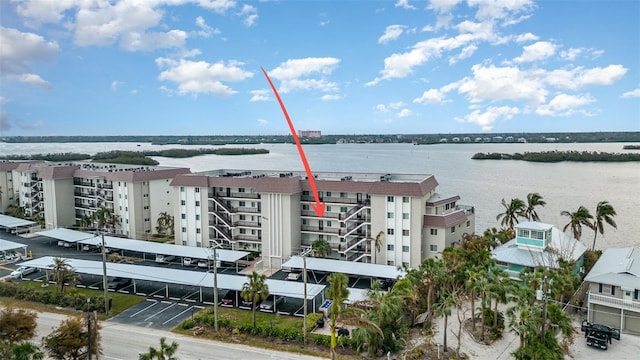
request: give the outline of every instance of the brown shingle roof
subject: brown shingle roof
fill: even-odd
[[[462,223],[468,220],[465,211],[466,210],[459,210],[443,215],[424,215],[423,221],[424,227],[432,226],[441,227],[451,227]]]

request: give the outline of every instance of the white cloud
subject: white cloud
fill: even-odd
[[[516,35],[515,38],[514,38],[516,42],[524,42],[535,41],[539,39],[539,37],[531,33],[527,33],[523,34]]]
[[[437,89],[429,89],[422,94],[422,96],[413,100],[414,103],[419,103],[438,104],[444,102],[445,98],[445,93]]]
[[[519,114],[521,112],[517,107],[502,106],[498,107],[488,107],[483,113],[479,110],[475,110],[471,113],[466,115],[462,118],[456,118],[456,120],[475,124],[481,126],[483,131],[490,131],[493,127],[493,123],[501,119],[509,120],[515,115]]]
[[[166,58],[157,58],[156,63],[160,68],[167,68],[159,74],[159,80],[174,82],[177,86],[177,92],[182,95],[191,93],[196,95],[200,93],[209,93],[220,96],[228,96],[237,92],[222,82],[235,82],[244,80],[253,76],[253,73],[244,70],[240,67],[244,64],[236,61],[228,61],[226,64],[222,61],[215,63],[209,63],[202,61],[177,60]]]
[[[37,74],[31,73],[29,64],[33,62],[50,61],[59,53],[59,47],[57,43],[45,40],[42,36],[32,33],[24,32],[14,29],[0,26],[0,49],[2,49],[2,55],[0,58],[0,76],[10,80],[25,83],[44,88],[51,88],[51,84],[46,81]]]
[[[556,45],[550,42],[544,41],[539,41],[535,43],[524,47],[522,55],[514,59],[515,63],[531,62],[545,59],[550,57],[555,54]]]
[[[449,64],[452,65],[456,63],[461,60],[471,57],[475,52],[478,48],[478,47],[474,45],[470,45],[464,48],[463,48],[461,52],[460,53],[449,58]]]
[[[342,98],[340,95],[336,94],[326,94],[321,97],[321,100],[326,101],[333,101],[338,100]]]
[[[623,93],[622,98],[640,98],[640,88],[636,88],[636,89]]]
[[[39,75],[30,73],[23,73],[19,74],[9,74],[5,76],[9,80],[15,81],[47,89],[51,89],[52,87],[50,83],[40,77]]]
[[[377,104],[374,108],[376,112],[387,112],[389,111],[385,105],[383,104]]]
[[[532,0],[467,0],[467,5],[470,7],[477,7],[478,9],[475,17],[480,20],[493,19],[505,19],[509,24],[513,24],[522,19],[522,16],[516,16],[522,13],[527,13],[533,9],[535,5]]]
[[[245,26],[250,27],[254,25],[258,18],[257,9],[254,7],[250,5],[246,4],[244,4],[241,10],[238,15],[244,18],[243,22]]]
[[[326,57],[322,58],[314,58],[294,59],[288,60],[269,72],[270,77],[281,81],[280,91],[284,93],[297,90],[319,90],[325,92],[335,91],[339,90],[337,84],[324,79],[324,76],[330,75],[340,62],[337,58]],[[312,76],[319,76],[320,78],[312,78]]]
[[[251,92],[252,96],[250,100],[250,102],[266,101],[270,99],[269,95],[270,93],[268,89],[260,89],[258,90],[252,90]]]
[[[429,3],[428,8],[436,11],[440,13],[444,13],[448,12],[459,3],[463,1],[461,0],[430,0]]]
[[[395,7],[397,7],[409,10],[414,10],[417,8],[414,6],[409,4],[408,0],[399,0],[395,3]]]
[[[260,126],[265,126],[269,124],[269,122],[267,120],[261,118],[257,119],[257,121]]]
[[[548,91],[544,86],[544,82],[529,73],[522,71],[516,67],[497,67],[493,66],[473,65],[472,70],[474,75],[473,78],[466,78],[460,81],[457,91],[468,95],[471,102],[479,102],[487,100],[492,101],[500,100],[523,101],[533,105],[544,103]]]
[[[537,115],[553,116],[568,116],[575,113],[576,109],[595,101],[590,95],[579,96],[564,94],[559,94],[552,99],[548,104],[541,105],[536,110]]]
[[[412,115],[412,111],[408,109],[404,108],[406,109],[403,109],[395,115],[399,118],[402,118],[407,117]]]
[[[198,36],[208,38],[213,34],[217,35],[222,34],[220,30],[216,28],[213,28],[207,24],[204,18],[200,16],[199,15],[196,19],[196,24],[201,30],[194,33]]]
[[[115,80],[111,82],[111,90],[115,91],[121,86],[125,84],[126,83],[121,81]]]
[[[621,78],[628,70],[621,65],[610,65],[605,68],[596,67],[596,68],[589,69],[581,73],[576,79],[578,83],[584,86],[591,85],[610,85]]]
[[[401,108],[406,105],[405,104],[405,103],[401,101],[397,102],[392,102],[388,104],[388,106],[390,109],[394,109],[396,110]]]
[[[390,25],[385,29],[385,33],[378,39],[378,43],[383,44],[397,39],[403,33],[406,26],[400,25]]]

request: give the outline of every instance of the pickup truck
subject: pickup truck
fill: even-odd
[[[581,323],[581,331],[585,332],[586,344],[589,346],[599,348],[604,350],[608,350],[608,344],[612,343],[612,338],[620,341],[620,330],[605,325],[599,324],[593,324],[585,320]]]
[[[116,291],[127,286],[131,284],[132,280],[128,278],[115,277],[115,278],[109,280],[107,284],[107,289]]]

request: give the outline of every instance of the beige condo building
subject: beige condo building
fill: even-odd
[[[261,253],[264,268],[279,268],[290,257],[309,247],[318,239],[325,239],[331,246],[330,258],[417,268],[424,259],[437,256],[446,246],[452,246],[461,241],[463,235],[473,233],[475,228],[474,207],[458,204],[459,196],[446,196],[436,192],[437,182],[434,175],[354,173],[318,173],[314,175],[320,201],[326,204],[325,214],[320,218],[310,206],[316,202],[310,183],[304,172],[257,171],[240,170],[217,170],[202,173],[177,175],[172,182],[174,198],[175,234],[176,244],[202,247],[221,246],[234,249],[255,251]],[[381,240],[377,247],[373,240],[377,237]]]
[[[2,186],[2,212],[10,205],[23,207],[26,217],[39,221],[47,228],[67,227],[81,224],[84,218],[90,218],[95,212],[104,207],[117,217],[119,222],[113,230],[114,233],[136,239],[143,238],[155,232],[155,226],[160,213],[165,212],[172,214],[173,208],[170,181],[178,174],[185,174],[191,171],[187,168],[174,168],[90,163],[86,162],[54,163],[42,162],[2,162],[0,166],[0,186]]]

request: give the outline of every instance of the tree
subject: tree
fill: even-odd
[[[174,217],[166,212],[161,212],[157,220],[157,224],[156,229],[159,234],[170,235],[174,235]]]
[[[52,266],[52,274],[53,280],[59,288],[63,293],[65,284],[74,285],[78,278],[78,276],[73,268],[69,264],[69,259],[57,258],[54,259]]]
[[[14,344],[9,347],[7,353],[0,349],[0,356],[2,356],[2,359],[11,360],[44,360],[44,354],[39,347],[30,342],[25,341],[20,343]],[[0,348],[2,347],[0,342]]]
[[[443,347],[445,354],[448,350],[447,341],[448,318],[451,314],[451,307],[456,305],[456,300],[457,294],[455,294],[449,290],[442,296],[441,296],[439,301],[435,307],[436,313],[444,317],[443,336]]]
[[[535,221],[539,221],[540,219],[535,209],[537,206],[544,207],[546,203],[540,194],[536,192],[527,194],[527,203],[526,207],[524,211],[524,215],[528,220]]]
[[[521,199],[515,198],[510,201],[508,205],[503,198],[501,203],[505,210],[504,212],[497,215],[496,220],[501,220],[501,226],[513,229],[515,224],[519,223],[518,218],[519,216],[524,217],[525,209],[526,211],[524,202]]]
[[[96,228],[103,230],[111,230],[112,233],[115,233],[115,228],[120,224],[120,220],[118,215],[113,214],[113,213],[110,209],[105,207],[101,207],[100,209],[96,210],[93,214],[93,219],[96,224]]]
[[[4,308],[0,310],[0,340],[8,343],[11,345],[21,341],[29,340],[35,336],[36,332],[37,322],[36,324],[37,314],[34,312],[21,309]]]
[[[616,214],[616,212],[612,205],[607,201],[600,201],[597,205],[593,223],[592,228],[594,231],[594,237],[593,241],[592,250],[595,250],[596,239],[598,232],[602,235],[604,235],[604,224],[606,223],[613,227],[613,228],[617,229],[617,225],[613,218]]]
[[[93,219],[89,216],[84,214],[80,220],[80,228],[82,229],[86,229],[91,227],[93,223]]]
[[[256,328],[256,311],[257,303],[266,299],[269,295],[269,291],[268,287],[266,283],[266,275],[257,273],[258,272],[254,271],[248,276],[248,282],[244,283],[241,291],[241,295],[244,300],[252,302],[252,315],[253,327]]]
[[[373,263],[376,264],[377,262],[377,256],[376,254],[380,252],[382,244],[382,236],[384,235],[384,231],[380,231],[376,236],[375,238],[369,238],[370,241],[372,241],[372,251],[374,247],[375,248],[374,257]]]
[[[324,239],[317,239],[312,243],[312,247],[314,256],[319,257],[328,257],[331,253],[332,250],[330,245],[328,241]]]
[[[563,211],[561,213],[562,216],[568,216],[570,219],[568,223],[563,227],[563,232],[570,228],[573,235],[576,240],[580,240],[582,233],[582,225],[586,226],[589,228],[593,228],[592,222],[593,216],[588,212],[590,211],[583,206],[580,206],[575,212]]]
[[[157,349],[153,347],[149,347],[149,351],[145,353],[139,355],[139,360],[179,360],[174,355],[178,348],[179,344],[174,341],[170,344],[167,344],[165,336],[160,339],[160,347],[161,348]]]
[[[440,286],[447,273],[443,261],[430,258],[422,262],[418,270],[418,272],[413,274],[419,276],[419,280],[427,287],[427,295],[426,299],[427,307],[427,321],[430,323],[432,319],[432,305],[434,301],[436,288]]]
[[[87,318],[80,316],[65,319],[50,335],[43,339],[43,345],[51,357],[58,360],[75,360],[84,359],[89,351],[93,354],[97,355],[102,353],[102,348],[100,344],[101,338],[99,333],[100,327],[95,320],[91,322],[91,339],[90,350],[88,349],[89,335]]]

